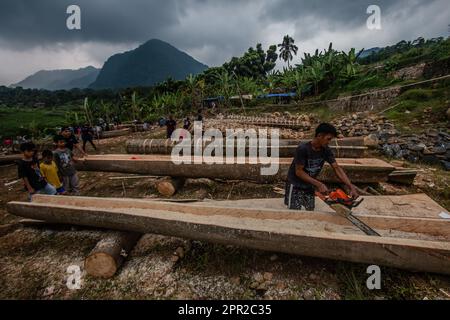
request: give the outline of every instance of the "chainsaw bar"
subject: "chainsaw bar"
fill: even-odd
[[[349,214],[346,216],[349,221],[365,233],[370,236],[377,236],[381,237],[382,236],[366,224],[360,220],[356,217],[351,214]]]

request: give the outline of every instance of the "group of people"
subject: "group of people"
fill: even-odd
[[[60,133],[54,137],[54,142],[56,146],[55,150],[43,150],[40,158],[35,144],[31,142],[25,142],[21,144],[20,149],[22,153],[22,159],[18,161],[18,177],[23,180],[24,186],[30,201],[35,194],[56,195],[64,195],[68,194],[79,195],[79,180],[77,172],[75,168],[75,163],[78,159],[74,155],[74,149],[78,149],[83,156],[87,155],[84,149],[80,147],[79,142],[73,131],[68,127],[62,129]]]
[[[177,123],[174,119],[172,115],[171,115],[166,119],[161,119],[159,120],[159,124],[162,128],[162,126],[166,126],[167,139],[171,139],[173,134],[177,128]],[[183,120],[183,129],[190,132],[192,124],[190,116],[186,116]],[[202,111],[200,109],[195,117],[195,121],[198,122],[203,122],[203,118]]]
[[[80,126],[62,127],[61,132],[68,130],[73,137],[79,137],[76,139],[81,139],[83,143],[83,144],[82,148],[85,153],[86,151],[86,146],[88,143],[95,149],[93,150],[97,150],[97,147],[94,142],[95,138],[99,136],[102,130],[100,126],[93,127],[88,124],[83,124],[85,125]]]
[[[31,142],[22,143],[20,148],[23,155],[22,159],[18,162],[18,175],[23,181],[30,200],[34,194],[63,195],[70,193],[77,195],[79,191],[79,179],[74,164],[77,160],[72,150],[77,149],[83,156],[87,155],[85,151],[85,142],[90,140],[86,135],[92,136],[90,130],[80,131],[83,138],[83,147],[81,147],[77,138],[70,128],[63,128],[60,133],[54,139],[56,146],[55,151],[45,150],[41,154],[42,159],[39,163],[36,146]],[[330,192],[327,186],[317,179],[327,161],[335,172],[336,176],[348,187],[353,198],[359,197],[357,189],[337,162],[328,144],[337,137],[336,128],[329,124],[324,123],[319,125],[311,142],[300,144],[296,151],[294,158],[289,170],[286,183],[285,204],[289,209],[314,211],[315,207],[315,200],[316,192],[326,195]],[[171,138],[176,128],[176,122],[171,115],[166,123],[168,138]],[[191,124],[189,117],[185,117],[183,124],[184,130],[190,130]],[[200,111],[197,116],[196,121],[202,121],[203,118]]]

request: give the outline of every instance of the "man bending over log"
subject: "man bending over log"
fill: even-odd
[[[326,123],[320,125],[316,130],[315,138],[310,142],[299,145],[289,171],[286,186],[285,204],[289,209],[296,210],[305,209],[312,212],[315,208],[315,190],[325,195],[330,194],[326,185],[316,179],[319,175],[326,161],[332,166],[337,176],[350,190],[352,197],[357,198],[359,195],[354,185],[353,185],[344,171],[337,163],[329,145],[332,140],[337,137],[337,131],[335,127]]]

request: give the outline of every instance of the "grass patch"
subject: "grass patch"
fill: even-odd
[[[2,130],[0,138],[13,137],[17,135],[34,135],[35,137],[51,133],[53,129],[61,126],[68,125],[66,114],[69,110],[65,108],[53,109],[41,109],[19,108],[2,107],[0,110],[0,126]]]
[[[422,89],[412,89],[407,91],[400,95],[394,103],[395,107],[385,112],[385,116],[389,119],[395,122],[399,130],[405,133],[417,133],[417,126],[410,127],[410,123],[414,120],[418,120],[422,123],[426,120],[431,124],[435,125],[442,123],[445,127],[446,116],[446,112],[449,107],[450,91],[450,85],[432,89],[428,88]]]

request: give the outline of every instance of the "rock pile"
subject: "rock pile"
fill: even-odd
[[[378,140],[380,152],[388,157],[396,159],[403,159],[413,163],[421,162],[431,165],[442,165],[446,170],[450,170],[450,135],[446,129],[430,129],[421,134],[417,134],[401,135],[396,129],[393,123],[383,116],[365,113],[355,113],[349,117],[345,117],[333,122],[337,129],[341,137],[367,136],[369,135],[374,137]]]
[[[389,157],[399,159],[404,159],[411,162],[421,162],[432,165],[442,165],[446,170],[450,170],[450,135],[446,132],[435,129],[431,129],[422,134],[399,135],[395,129],[390,131],[379,131],[378,136],[380,143],[380,149],[382,153]]]
[[[335,125],[341,137],[345,137],[366,136],[375,133],[379,132],[381,130],[391,129],[395,127],[386,117],[367,113],[354,113],[349,117],[345,117],[338,120],[332,122],[333,125]]]

